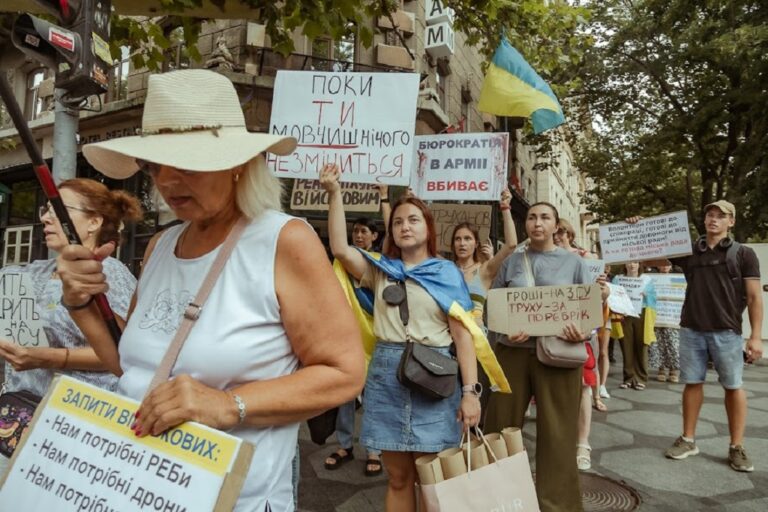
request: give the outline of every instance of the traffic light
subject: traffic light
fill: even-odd
[[[109,46],[111,0],[35,0],[38,4],[57,17],[61,26],[28,14],[20,15],[14,23],[11,39],[14,45],[28,55],[56,71],[55,86],[67,91],[61,99],[71,105],[77,105],[90,95],[106,92],[108,85],[108,75],[112,62]]]

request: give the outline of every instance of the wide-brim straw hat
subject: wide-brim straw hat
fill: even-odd
[[[83,153],[88,162],[105,175],[118,179],[127,178],[139,170],[137,159],[191,171],[209,172],[230,169],[243,164],[265,151],[280,155],[290,154],[296,148],[296,139],[291,137],[249,132],[246,127],[245,120],[235,88],[229,79],[213,71],[195,69],[150,75],[142,119],[141,135],[125,137],[84,145]]]

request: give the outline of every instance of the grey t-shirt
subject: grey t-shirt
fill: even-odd
[[[577,284],[587,284],[592,282],[588,264],[578,255],[558,247],[551,251],[541,252],[529,248],[527,251],[535,281],[535,286],[553,286]],[[524,265],[524,254],[522,251],[513,253],[505,259],[492,284],[491,289],[500,288],[525,287],[531,286],[527,278]],[[494,337],[496,341],[517,348],[535,348],[535,338],[530,338],[527,342],[510,344],[505,334],[490,332],[490,336]]]

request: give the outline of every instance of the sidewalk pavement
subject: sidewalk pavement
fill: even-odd
[[[619,390],[621,364],[612,366],[608,384],[611,399],[605,401],[609,409],[607,413],[594,412],[591,437],[593,473],[625,484],[636,490],[642,500],[639,511],[755,512],[768,511],[768,365],[764,359],[760,365],[752,365],[745,369],[744,380],[749,406],[745,447],[755,466],[754,473],[739,473],[732,470],[727,461],[729,438],[726,414],[723,403],[724,392],[714,371],[708,372],[704,403],[699,421],[696,441],[702,453],[679,462],[664,458],[663,453],[681,433],[682,425],[681,409],[682,385],[651,381],[645,391]],[[301,457],[300,512],[383,512],[386,487],[386,476],[368,477],[363,476],[365,449],[355,446],[356,460],[345,464],[334,472],[323,468],[324,458],[338,447],[333,442],[321,447],[312,444],[304,424],[300,433]],[[523,432],[531,458],[535,449],[535,414],[526,424]],[[612,510],[608,508],[592,508],[592,510]]]

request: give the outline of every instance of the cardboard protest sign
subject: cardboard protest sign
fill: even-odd
[[[112,510],[126,512],[149,510],[223,511],[232,510],[240,492],[253,455],[254,447],[238,438],[196,423],[189,422],[157,436],[137,438],[130,429],[138,402],[62,375],[55,379],[35,413],[34,420],[14,453],[8,473],[0,483],[0,503],[13,504],[14,510]]]
[[[48,347],[49,345],[43,326],[32,285],[31,278],[26,272],[8,271],[0,271],[0,339],[10,340],[23,347]]]
[[[602,325],[602,302],[599,284],[585,285],[551,286],[520,288],[503,288],[490,290],[487,298],[488,318],[488,326],[491,331],[506,334],[515,334],[521,331],[533,336],[560,335],[567,324],[574,323],[585,333]]]
[[[310,180],[298,179],[293,182],[290,207],[295,210],[327,211],[329,202],[328,195],[317,180]],[[344,207],[345,211],[358,212],[378,212],[380,208],[380,195],[375,185],[356,183],[341,183],[341,189]]]
[[[508,145],[508,133],[460,133],[417,136],[415,140],[416,152],[416,172],[411,174],[411,187],[417,196],[426,200],[468,200],[497,201],[506,184]]]
[[[680,324],[683,302],[684,301],[672,300],[657,300],[656,309],[656,320],[655,325],[656,327],[679,328]]]
[[[414,151],[414,136],[419,77],[418,73],[340,73],[278,70],[275,81],[269,133],[296,137],[299,147],[289,156],[268,155],[267,161],[272,173],[281,178],[317,179],[323,164],[334,163],[340,166],[341,181],[363,183],[408,184]]]
[[[603,258],[606,263],[622,263],[632,261],[639,261],[687,255],[692,254],[687,212],[681,211],[643,219],[635,224],[621,223],[600,225],[599,234]]]
[[[676,274],[651,273],[646,274],[653,282],[655,287],[657,299],[662,299],[684,301],[687,287],[687,283],[684,274]]]
[[[642,314],[643,300],[643,294],[650,280],[647,274],[639,277],[630,277],[623,275],[619,275],[614,278],[614,283],[620,285],[627,293],[633,305],[636,315],[633,315],[638,317]]]
[[[452,252],[452,243],[451,236],[456,225],[465,222],[469,222],[478,227],[480,238],[479,242],[481,243],[489,239],[490,233],[492,208],[488,205],[471,205],[463,204],[433,203],[429,207],[435,219],[437,239],[438,251],[445,252]]]
[[[630,297],[626,290],[622,286],[612,283],[607,283],[610,290],[610,294],[607,300],[608,306],[611,311],[618,314],[626,316],[639,317],[639,314],[637,313]]]

